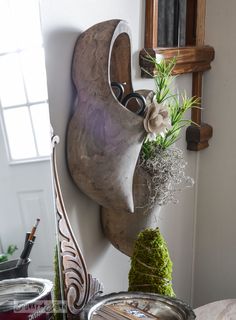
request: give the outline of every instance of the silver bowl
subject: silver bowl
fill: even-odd
[[[134,320],[138,319],[159,320],[192,320],[196,317],[190,306],[178,299],[152,293],[134,292],[122,292],[118,293],[114,293],[102,296],[92,301],[86,306],[81,315],[81,320],[92,320],[111,319],[128,320],[126,319]]]
[[[30,319],[37,319],[40,314],[40,319],[45,320],[49,320],[52,315],[52,308],[51,293],[53,285],[51,281],[45,279],[33,278],[15,278],[17,279],[12,279],[0,281],[0,319],[8,320],[9,319],[19,320]]]

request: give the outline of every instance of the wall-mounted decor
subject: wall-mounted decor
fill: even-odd
[[[155,91],[141,90],[133,92],[131,80],[130,32],[126,22],[117,20],[111,20],[97,24],[83,33],[79,38],[75,47],[72,69],[72,76],[77,92],[77,99],[74,113],[69,123],[67,142],[67,157],[71,176],[79,188],[86,194],[101,205],[101,219],[104,233],[113,245],[125,254],[131,256],[136,238],[139,232],[146,228],[159,226],[157,214],[162,206],[175,199],[176,186],[189,184],[189,179],[184,172],[186,163],[181,150],[172,146],[178,138],[182,128],[190,122],[184,118],[184,113],[198,102],[194,99],[174,92],[171,87],[172,77],[171,73],[175,66],[175,61],[158,61],[149,56],[158,71],[154,77]]]
[[[184,174],[186,163],[184,159],[182,150],[178,148],[171,148],[164,151],[157,151],[154,156],[155,162],[151,159],[146,163],[151,163],[151,167],[147,170],[140,157],[135,171],[133,188],[134,200],[134,213],[130,214],[124,210],[117,210],[101,207],[101,219],[104,233],[113,245],[115,247],[123,253],[131,257],[133,253],[135,242],[139,233],[144,230],[150,228],[157,228],[159,225],[162,206],[170,202],[177,202],[176,193],[187,186],[192,186],[192,179]]]
[[[68,126],[67,143],[67,156],[70,173],[77,186],[86,194],[101,205],[102,224],[105,235],[115,247],[127,255],[131,255],[134,242],[139,232],[144,229],[157,226],[156,214],[157,208],[173,199],[175,190],[168,187],[186,178],[184,174],[185,163],[181,150],[175,147],[167,149],[171,144],[175,142],[184,123],[183,116],[184,112],[192,106],[194,99],[174,96],[169,86],[172,80],[171,71],[175,63],[163,61],[157,64],[161,71],[155,81],[163,83],[163,76],[166,80],[161,89],[156,91],[144,90],[133,91],[131,79],[131,65],[130,32],[126,22],[118,20],[111,20],[96,24],[80,35],[75,46],[72,68],[72,77],[77,93],[74,112]],[[97,301],[102,315],[107,312],[116,319],[119,310],[107,309],[105,296],[101,300],[96,296],[101,290],[100,284],[88,274],[83,257],[76,242],[66,214],[58,182],[55,163],[54,168],[59,234],[59,250],[62,273],[63,286],[70,314],[80,314],[81,319],[89,319],[93,317],[92,311],[97,307]],[[194,313],[173,314],[169,307],[163,315],[186,319],[194,319]],[[151,163],[158,173],[156,177],[150,170]],[[148,297],[154,300],[154,304],[158,303],[159,295]],[[116,299],[120,294],[112,294],[112,299]],[[78,282],[78,277],[84,280]],[[99,311],[94,316],[100,316]]]
[[[58,253],[58,262],[60,273],[59,280],[61,284],[57,284],[61,289],[61,299],[66,302],[67,319],[72,319],[71,316],[80,314],[87,303],[97,295],[102,293],[103,288],[100,282],[89,274],[85,261],[75,237],[68,218],[63,199],[58,176],[56,158],[56,146],[59,142],[59,136],[52,136],[53,153],[52,157],[53,163],[52,167],[53,171],[54,183],[57,220]]]
[[[192,98],[188,98],[185,94],[175,93],[171,85],[173,79],[171,72],[175,65],[175,59],[172,61],[159,60],[149,57],[154,64],[157,72],[154,78],[155,90],[149,93],[146,97],[146,109],[143,124],[148,134],[142,146],[136,167],[133,186],[134,202],[134,214],[129,214],[123,210],[115,210],[108,208],[102,208],[102,220],[104,232],[114,246],[127,255],[132,256],[135,241],[139,233],[146,228],[156,228],[159,224],[159,218],[158,216],[162,206],[170,202],[177,202],[176,196],[177,190],[181,190],[186,185],[192,186],[192,178],[185,176],[185,171],[186,163],[183,155],[183,151],[173,145],[178,139],[182,128],[191,121],[184,118],[185,113],[197,103],[196,99]]]
[[[145,37],[144,48],[140,53],[140,64],[142,72],[142,77],[150,77],[144,70],[148,70],[149,74],[153,74],[153,65],[146,59],[147,53],[153,57],[157,55],[167,59],[177,57],[177,62],[172,74],[192,73],[192,95],[201,98],[202,94],[202,83],[203,73],[211,68],[211,62],[214,58],[214,48],[204,44],[205,36],[205,28],[206,0],[183,0],[179,1],[167,0],[146,0]],[[186,131],[187,147],[189,150],[198,151],[208,147],[208,142],[212,135],[213,130],[211,126],[203,122],[202,117],[201,109],[192,108],[192,121],[198,125],[192,124]],[[185,36],[184,47],[182,42],[177,40],[183,38],[183,19],[185,22]],[[174,32],[171,31],[171,24],[175,25]],[[173,36],[171,41],[169,40],[170,34]],[[167,39],[163,42],[163,38]],[[180,3],[177,6],[176,2]],[[177,41],[174,41],[175,37]],[[169,45],[171,43],[174,45]]]
[[[124,84],[124,95],[133,93],[131,78],[130,30],[126,22],[118,20],[111,20],[97,24],[86,31],[79,37],[75,47],[72,68],[72,78],[77,91],[77,100],[74,113],[69,124],[67,140],[67,156],[69,168],[74,181],[84,193],[88,195],[102,206],[117,209],[133,212],[134,208],[132,190],[134,172],[139,153],[145,136],[142,117],[127,109],[117,98],[113,91],[111,83],[116,82]]]

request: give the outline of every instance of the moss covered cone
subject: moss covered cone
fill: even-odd
[[[170,258],[166,242],[160,232],[159,228],[155,229],[145,229],[144,231],[140,232],[136,241],[133,254],[131,258],[131,268],[129,274],[129,291],[136,291],[151,292],[166,295],[171,297],[175,296],[172,286],[171,279],[172,281],[172,262]]]

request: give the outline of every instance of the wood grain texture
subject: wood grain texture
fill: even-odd
[[[195,46],[196,44],[196,29],[197,11],[197,5],[198,1],[196,0],[187,0],[186,11],[186,27],[187,25],[186,32],[186,46]]]
[[[77,92],[77,98],[75,111],[69,123],[67,138],[67,156],[70,173],[77,186],[87,195],[104,207],[133,212],[134,208],[132,191],[133,177],[136,164],[145,134],[143,123],[143,118],[127,110],[117,99],[113,93],[110,85],[111,81],[125,82],[126,93],[132,92],[131,73],[130,32],[126,22],[118,20],[111,20],[97,24],[81,34],[76,44],[73,58],[72,71],[72,76]]]
[[[145,13],[146,11],[145,24],[145,42],[144,44],[145,48],[155,48],[157,47],[158,39],[158,0],[146,0],[146,6]]]
[[[204,45],[205,37],[205,24],[206,6],[206,0],[198,0],[197,3],[197,8],[196,27],[196,46],[200,46]]]
[[[131,59],[127,58],[131,56],[131,43],[130,45],[129,35],[126,33],[121,33],[115,40],[112,48],[110,66],[110,82],[117,82],[123,84],[124,90],[124,97],[128,94],[133,91],[132,85],[131,72]]]
[[[145,78],[149,78],[153,76],[154,72],[153,64],[147,60],[147,52],[153,57],[159,55],[163,58],[168,59],[175,57],[177,58],[177,62],[172,74],[176,74],[193,73],[193,78],[192,82],[193,88],[193,96],[201,98],[202,90],[202,82],[203,72],[211,68],[211,62],[214,58],[214,50],[212,47],[204,45],[205,35],[205,26],[206,0],[188,0],[187,3],[186,30],[186,47],[170,48],[157,48],[156,42],[154,42],[153,37],[158,37],[158,10],[156,9],[155,15],[153,12],[154,4],[158,7],[158,0],[146,0],[145,34],[144,47],[139,56],[139,62],[141,69],[141,77]],[[199,127],[192,126],[188,129],[186,137],[188,145],[187,148],[195,151],[203,149],[209,145],[208,141],[212,135],[212,127],[206,124],[201,125],[202,115],[200,109],[192,109],[192,120],[197,123]],[[200,139],[204,139],[204,143],[202,140],[196,141],[196,135]]]
[[[55,135],[52,139],[53,147],[53,171],[55,195],[56,202],[57,220],[58,241],[59,247],[59,254],[60,258],[59,260],[61,271],[61,277],[63,282],[62,286],[64,290],[64,297],[67,303],[67,319],[73,319],[73,315],[78,315],[83,309],[88,302],[90,300],[102,292],[103,288],[99,281],[95,279],[89,274],[82,254],[76,240],[71,227],[66,211],[60,187],[56,162],[56,154],[55,147],[59,140]]]
[[[202,84],[203,76],[202,72],[194,72],[192,76],[192,96],[200,98],[199,99],[199,107],[201,107],[202,88]],[[193,122],[199,125],[201,125],[201,109],[197,108],[192,108],[191,113],[191,118]]]
[[[196,31],[196,46],[200,46],[204,45],[205,31],[205,13],[206,7],[205,0],[198,0],[197,3],[197,10]],[[199,72],[194,72],[192,78],[192,95],[199,98],[199,107],[201,107],[202,87],[203,72],[199,70],[197,71]],[[194,108],[191,112],[192,116],[192,122],[193,120],[196,124],[201,125],[201,109]]]
[[[134,184],[133,189],[135,209],[133,215],[124,210],[114,210],[101,207],[101,220],[103,231],[105,235],[113,245],[115,247],[120,251],[130,257],[132,256],[135,242],[137,237],[140,232],[147,228],[153,228],[158,227],[158,217],[161,207],[157,205],[152,207],[148,205],[148,200],[150,197],[150,190],[153,186],[151,179],[150,174],[140,167],[136,167],[134,178]]]
[[[200,109],[202,106],[201,102],[203,81],[203,70],[196,70],[199,72],[194,72],[192,78],[192,95],[199,98],[199,108],[193,108],[191,112],[191,120],[199,126],[193,125],[187,128],[186,132],[187,148],[188,150],[197,151],[203,150],[209,146],[209,140],[213,134],[213,130],[212,126],[202,122],[202,110]],[[196,29],[196,46],[203,46],[205,38],[205,24],[206,4],[206,0],[198,0],[197,3]]]
[[[186,131],[187,149],[193,151],[199,151],[204,149],[208,147],[209,145],[209,139],[212,137],[213,133],[213,129],[210,125],[205,123],[201,123],[199,126],[193,125],[189,126]]]
[[[152,63],[146,59],[148,55],[155,57],[159,56],[166,59],[170,59],[176,57],[177,61],[176,60],[176,65],[173,71],[174,75],[187,73],[198,72],[202,72],[211,69],[211,62],[214,58],[215,53],[214,52],[214,48],[210,46],[200,46],[198,47],[171,48],[164,48],[144,49],[140,51],[139,60],[139,64],[141,68],[141,76],[144,78],[148,78],[152,77],[147,73],[154,75],[154,67]],[[149,72],[145,72],[145,70]]]

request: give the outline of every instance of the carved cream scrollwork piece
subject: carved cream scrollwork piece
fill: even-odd
[[[56,204],[58,235],[58,242],[61,272],[61,277],[63,284],[62,286],[64,290],[64,297],[66,301],[68,316],[73,315],[78,315],[90,299],[102,292],[102,286],[97,279],[94,279],[88,272],[83,256],[73,233],[67,214],[62,196],[57,170],[55,146],[59,143],[59,137],[54,135],[52,139],[53,149],[53,165],[54,181]]]

